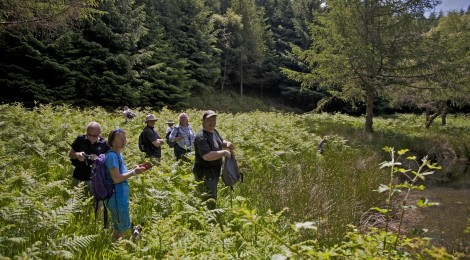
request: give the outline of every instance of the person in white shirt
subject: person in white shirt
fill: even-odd
[[[179,122],[178,126],[174,127],[170,135],[169,140],[175,142],[174,151],[175,156],[177,160],[181,159],[186,154],[192,151],[195,137],[195,134],[192,129],[189,123],[189,116],[185,113],[181,113],[178,117]]]
[[[124,106],[123,111],[123,116],[125,120],[124,124],[125,123],[129,122],[127,121],[130,120],[131,120],[136,117],[136,114],[129,109],[128,106]]]

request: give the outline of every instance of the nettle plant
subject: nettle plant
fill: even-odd
[[[396,152],[393,147],[385,147],[384,150],[390,154],[392,160],[381,163],[381,168],[390,168],[389,175],[389,181],[387,185],[381,184],[376,191],[386,194],[385,208],[375,207],[371,210],[375,210],[384,215],[385,219],[385,232],[390,231],[390,225],[392,218],[396,215],[394,211],[394,198],[400,195],[401,201],[398,208],[398,216],[399,222],[392,249],[396,249],[401,235],[404,216],[406,211],[420,207],[427,207],[439,205],[437,202],[430,202],[424,197],[419,199],[415,205],[407,205],[412,190],[424,190],[425,188],[421,181],[424,181],[426,176],[433,174],[435,169],[436,171],[442,168],[435,163],[432,163],[426,155],[419,163],[417,156],[406,156],[410,149],[403,149]],[[387,240],[388,236],[385,236],[383,243],[384,251],[387,247]]]

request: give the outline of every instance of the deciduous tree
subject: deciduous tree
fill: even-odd
[[[405,92],[400,93],[395,86],[389,93],[396,104],[425,109],[426,115],[424,126],[428,129],[437,117],[441,116],[445,125],[445,117],[448,112],[450,106],[458,107],[470,104],[470,14],[466,14],[457,12],[452,12],[440,18],[438,24],[427,33],[425,34],[426,42],[425,46],[428,50],[429,58],[426,71],[427,77],[417,78],[412,82],[412,88]]]

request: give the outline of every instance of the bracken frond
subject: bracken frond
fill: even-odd
[[[61,245],[60,247],[72,252],[80,252],[82,248],[83,249],[88,247],[98,236],[98,235],[78,236],[73,235],[75,236],[71,237],[68,237],[59,242]]]

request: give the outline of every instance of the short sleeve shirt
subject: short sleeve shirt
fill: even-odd
[[[106,167],[108,171],[107,170],[108,174],[112,168],[118,168],[121,175],[127,172],[128,172],[122,154],[114,152],[109,152],[106,154],[105,161]],[[128,180],[124,180],[124,181],[115,184],[115,189],[116,195],[120,198],[125,197],[129,198],[129,187]],[[112,180],[111,176],[108,177]]]
[[[191,150],[194,142],[195,140],[195,136],[193,131],[190,125],[186,126],[188,127],[179,126],[175,127],[172,131],[169,138],[170,140],[174,140],[175,138],[179,136],[183,136],[183,139],[176,142],[181,148],[187,149]]]
[[[79,135],[74,141],[71,146],[75,152],[84,152],[87,154],[94,154],[98,155],[106,153],[110,148],[105,138],[100,136],[97,142],[92,144],[86,135]],[[71,159],[72,163],[75,167],[73,174],[73,178],[83,181],[89,181],[91,176],[91,167],[94,162],[90,160],[80,161],[77,159]]]
[[[143,142],[145,149],[145,153],[150,157],[161,158],[161,147],[156,147],[151,143],[158,139],[162,139],[161,138],[157,132],[152,128],[148,126],[146,126],[143,130],[142,132],[143,136]]]
[[[195,151],[195,163],[203,166],[208,167],[214,168],[218,167],[220,168],[222,164],[222,158],[217,160],[211,161],[207,161],[203,159],[204,155],[212,151],[218,151],[222,149],[223,140],[215,129],[213,133],[206,131],[201,128],[197,133],[195,137],[194,145]]]

